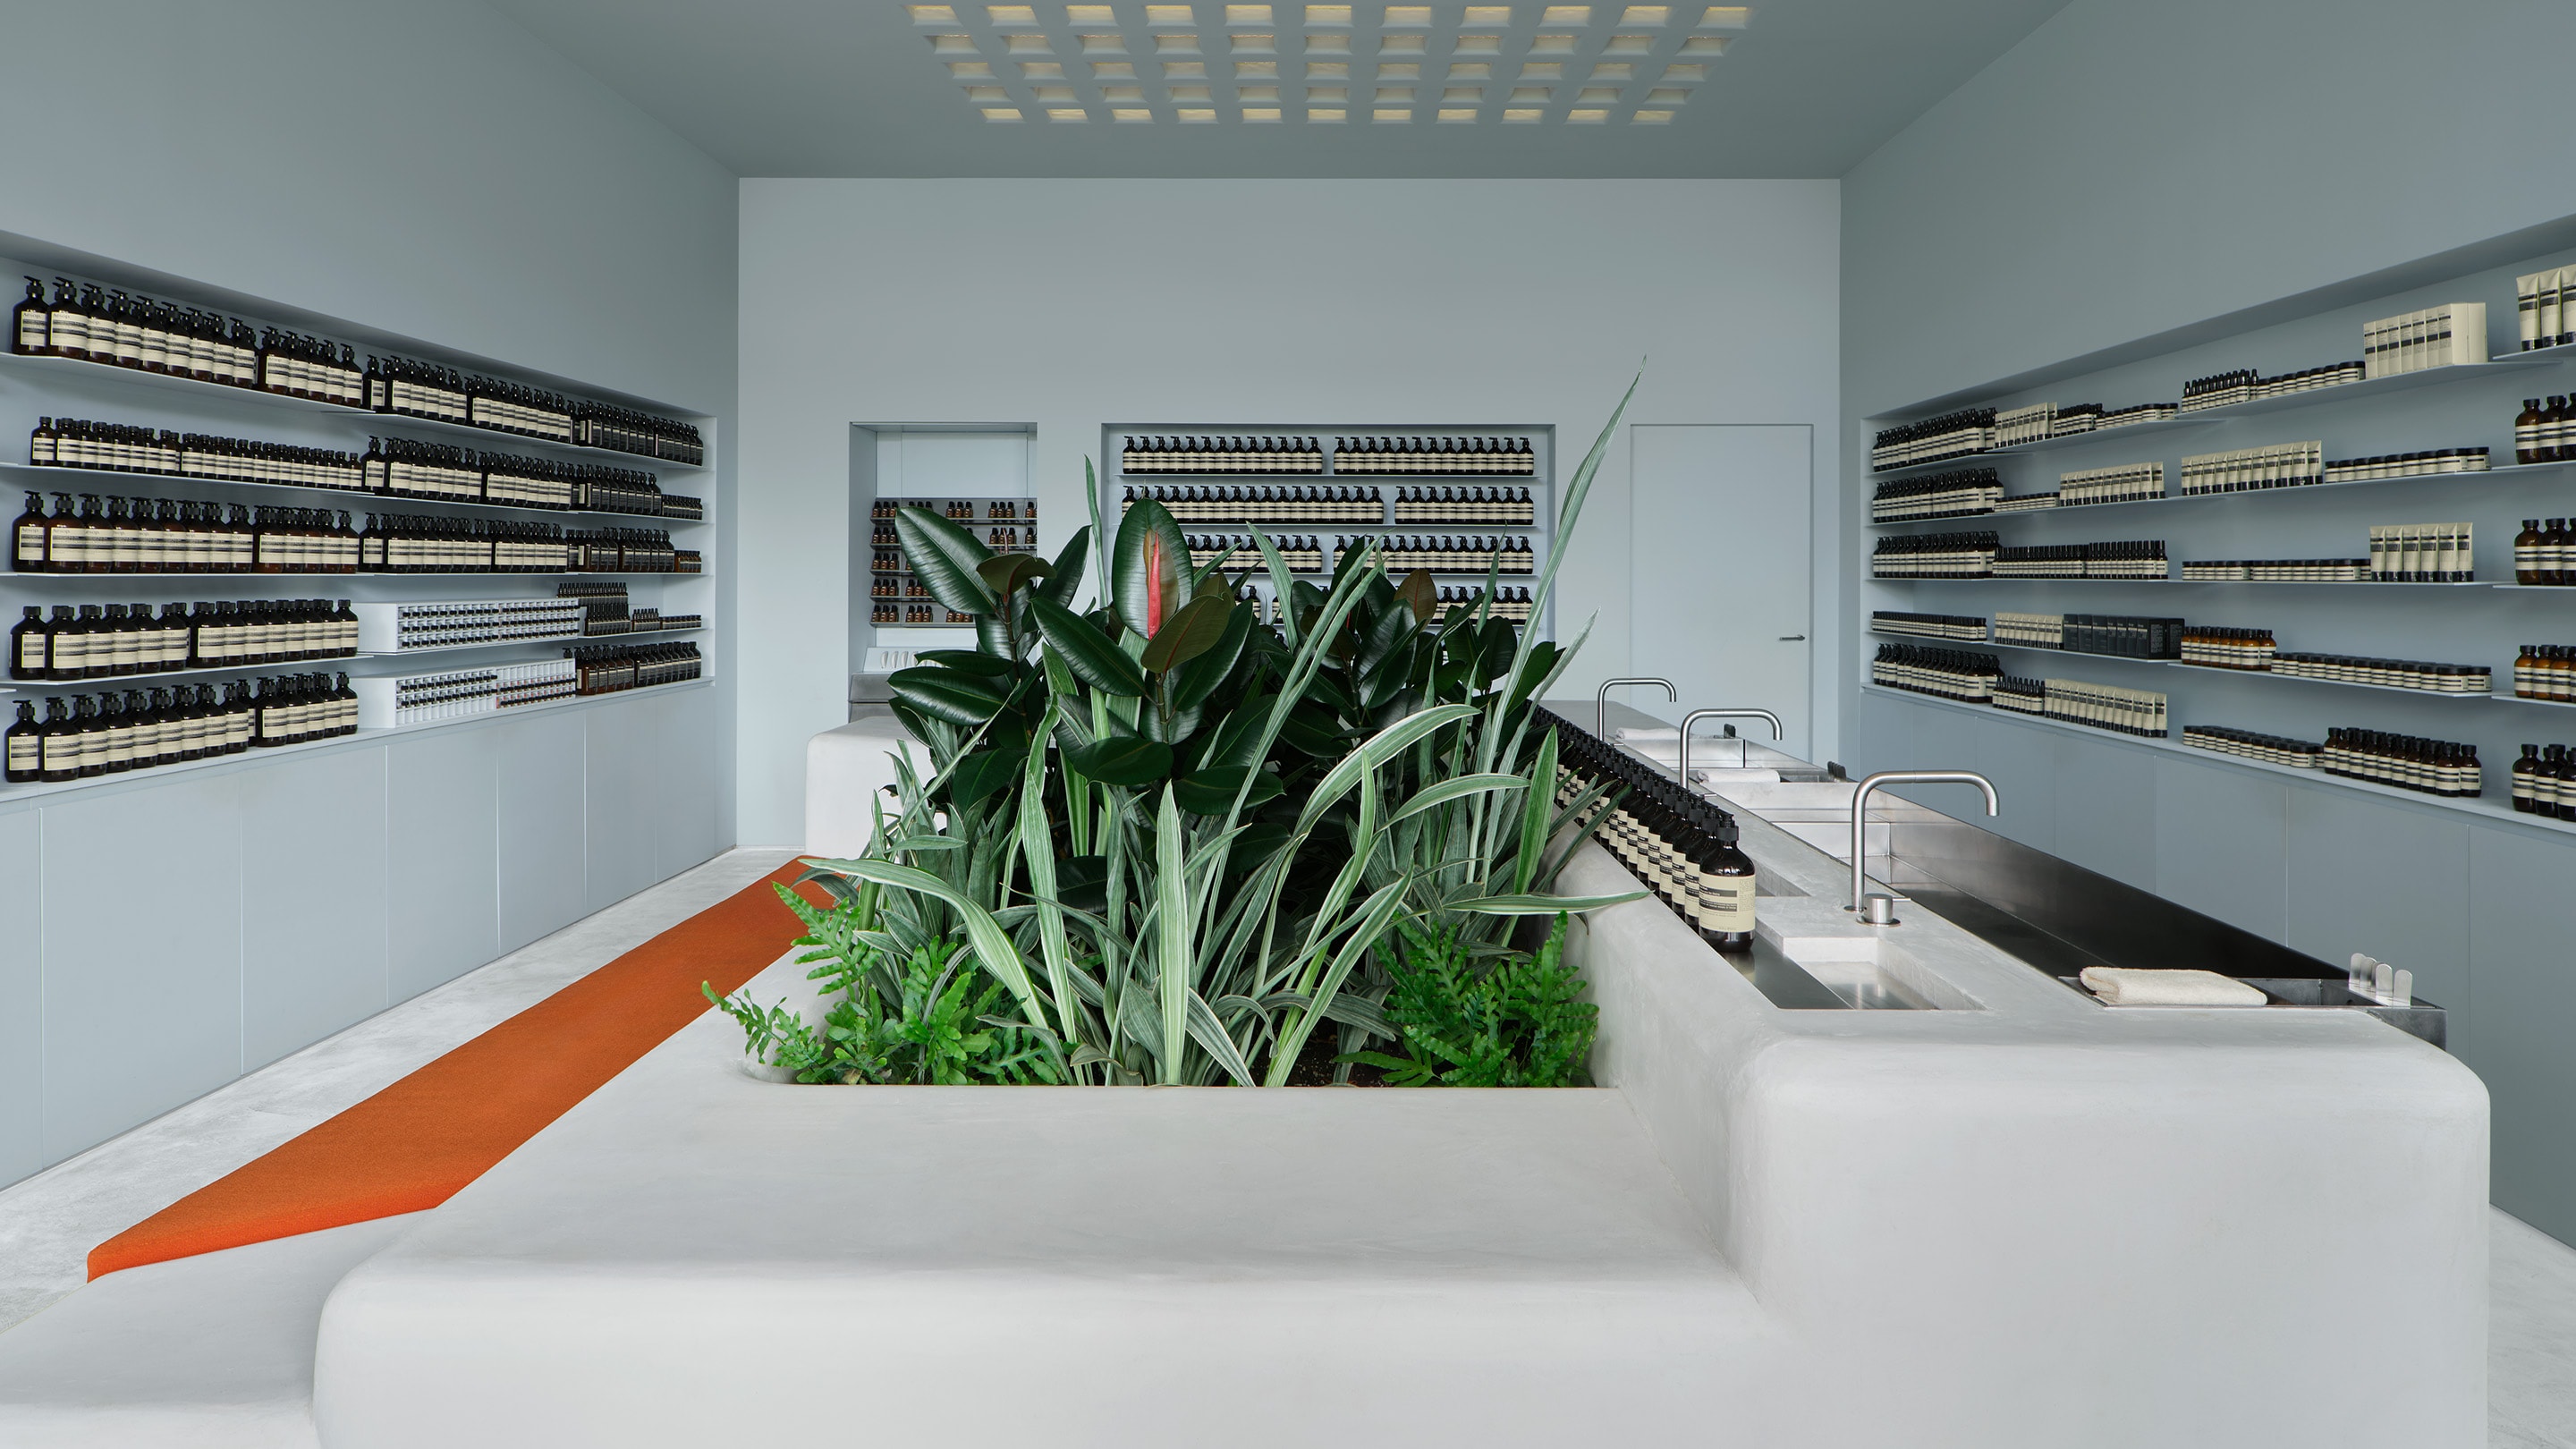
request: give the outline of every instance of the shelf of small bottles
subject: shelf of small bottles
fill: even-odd
[[[2066,447],[2188,427],[2229,419],[2425,386],[2508,374],[2515,371],[2558,364],[2560,357],[2510,352],[2480,363],[2431,368],[2338,385],[2291,392],[2274,397],[2207,408],[2116,427],[2067,434],[1933,460],[1866,470],[1865,476],[1879,478],[1929,468]]]
[[[180,669],[111,674],[64,680],[11,679],[0,690],[14,689],[29,692],[71,693],[146,685],[163,680],[277,672],[327,672],[370,660],[401,660],[466,651],[532,646],[565,646],[612,642],[648,635],[672,635],[703,631],[703,624],[665,629],[634,629],[616,635],[570,634],[411,648],[195,666]]]
[[[2175,755],[2205,762],[2423,805],[2552,830],[2576,831],[2576,822],[2558,822],[2513,810],[2501,787],[2494,796],[2446,797],[2372,783],[2315,769],[2284,766],[2182,744],[2179,740],[2182,725],[2175,723],[2176,738],[2161,740],[2098,730],[2028,714],[1865,682],[1861,683],[1862,692],[1942,708],[1959,710]]]
[[[2061,504],[2047,508],[1946,515],[1940,517],[1870,522],[1872,529],[1894,529],[1928,523],[1958,523],[1969,519],[1995,521],[2028,518],[2064,517],[2120,507],[2293,497],[2336,489],[2409,483],[2502,479],[2509,481],[2526,476],[2562,471],[2575,466],[2571,461],[2497,466],[2481,470],[2414,473],[2386,477],[2346,480],[2267,489],[2167,495],[2102,503]]]
[[[275,407],[369,420],[371,424],[421,428],[486,440],[506,440],[562,452],[664,468],[702,471],[706,465],[685,463],[622,450],[597,447],[403,413],[381,413],[366,408],[250,387],[75,359],[0,351],[0,364],[74,377],[94,379],[203,396],[251,399]]]
[[[2176,660],[2065,650],[2051,646],[2022,644],[1991,640],[1954,639],[1874,629],[1868,632],[1878,637],[1964,649],[2005,649],[2061,656],[2180,668],[2200,673],[2237,676],[2386,692],[2443,701],[2477,701],[2557,707],[2576,707],[2576,701],[2556,701],[2489,691],[2449,692],[2334,680],[2263,670],[2241,669]]]
[[[349,489],[158,473],[132,472],[0,462],[0,471],[53,481],[40,485],[32,483],[17,485],[29,492],[78,494],[88,490],[66,484],[75,479],[99,479],[120,484],[141,482],[197,488],[253,489],[265,493],[290,493],[337,500],[363,500],[357,511],[369,511],[394,505],[420,505],[552,518],[582,518],[636,520],[665,527],[705,524],[706,518],[593,509],[563,509]]]
[[[382,580],[405,578],[518,578],[541,579],[584,578],[697,579],[713,577],[712,571],[600,571],[596,570],[530,571],[512,570],[450,571],[433,570],[413,572],[190,572],[68,573],[0,571],[0,578],[18,581],[136,583],[186,582],[203,579],[261,579],[283,583],[313,580],[352,579]]]
[[[1889,584],[1940,583],[1994,584],[2095,584],[2218,587],[2268,587],[2289,586],[2312,587],[2357,587],[2387,589],[2426,588],[2539,588],[2544,586],[2504,585],[2472,581],[2431,583],[2376,580],[2287,580],[2143,578],[2065,578],[2016,576],[1922,577],[1895,577],[1871,575],[1869,582]]]
[[[157,783],[188,773],[229,766],[254,766],[303,753],[368,745],[390,737],[440,729],[515,719],[551,710],[629,699],[645,694],[709,687],[715,682],[713,675],[693,679],[592,695],[580,695],[455,718],[383,727],[363,727],[349,734],[275,747],[255,748],[239,753],[80,780],[0,784],[0,805],[36,797],[134,783]],[[21,682],[15,687],[22,696],[38,699],[143,687],[127,680],[100,679],[52,685]],[[269,666],[287,673],[319,673],[322,667]],[[134,676],[132,681],[147,681],[155,676]],[[332,661],[310,661],[315,666],[328,666]]]

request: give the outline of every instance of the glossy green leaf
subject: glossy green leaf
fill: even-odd
[[[1037,595],[1070,608],[1088,572],[1092,529],[1087,525],[1077,531],[1055,558],[1049,573],[1036,589]]]
[[[984,748],[958,761],[950,776],[949,789],[952,802],[960,807],[971,805],[1009,784],[1022,767],[1024,751],[1016,749]]]
[[[1062,658],[1066,666],[1087,685],[1112,695],[1131,698],[1144,694],[1148,682],[1136,662],[1104,634],[1098,626],[1049,599],[1041,596],[1029,600],[1030,612],[1047,644]]]
[[[1417,626],[1432,624],[1436,618],[1438,590],[1432,575],[1426,571],[1415,570],[1395,589],[1396,599],[1410,609]]]
[[[915,658],[926,664],[937,664],[992,678],[1005,678],[1015,673],[1011,661],[978,651],[939,649],[916,652]]]
[[[1174,794],[1182,808],[1201,815],[1220,816],[1232,808],[1238,791],[1242,790],[1248,777],[1253,787],[1244,795],[1247,809],[1282,795],[1284,788],[1276,776],[1241,766],[1218,766],[1201,769],[1173,783]]]
[[[985,680],[940,666],[901,670],[890,676],[888,681],[899,697],[930,717],[969,727],[984,724],[1003,706],[1005,696]]]
[[[1139,663],[1148,670],[1160,675],[1211,650],[1224,635],[1234,607],[1229,599],[1215,595],[1200,595],[1167,619],[1160,631],[1150,635]]]
[[[1613,895],[1595,896],[1499,895],[1477,898],[1449,903],[1449,909],[1473,913],[1505,916],[1552,915],[1562,912],[1582,913],[1645,898],[1645,891]]]
[[[975,567],[980,581],[997,597],[1011,594],[1032,578],[1042,578],[1052,571],[1050,565],[1032,554],[1014,552],[1001,554],[985,559]]]
[[[1131,736],[1115,736],[1068,752],[1067,763],[1090,779],[1110,784],[1133,787],[1145,785],[1168,775],[1173,763],[1173,752],[1168,744]]]
[[[1255,606],[1233,602],[1228,598],[1225,631],[1210,650],[1181,667],[1171,682],[1171,699],[1176,708],[1191,708],[1203,703],[1230,674],[1242,656],[1254,631]]]
[[[921,509],[908,507],[897,510],[894,525],[914,574],[937,600],[951,610],[972,614],[990,614],[995,602],[975,571],[993,554],[958,525]]]
[[[1121,522],[1112,555],[1112,605],[1125,627],[1149,638],[1188,601],[1188,549],[1185,535],[1162,503],[1144,499],[1128,508]]]

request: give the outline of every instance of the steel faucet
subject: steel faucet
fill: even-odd
[[[1672,681],[1658,677],[1628,677],[1605,680],[1596,692],[1596,736],[1606,742],[1609,738],[1606,722],[1606,700],[1608,692],[1614,687],[1630,685],[1660,685],[1666,689],[1668,700],[1677,702],[1678,696],[1677,689]]]
[[[1775,742],[1784,738],[1784,727],[1779,717],[1766,709],[1749,708],[1716,708],[1695,710],[1686,715],[1679,726],[1679,778],[1687,790],[1690,786],[1690,746],[1692,724],[1704,718],[1757,718],[1769,722]]]
[[[1999,799],[1993,784],[1980,774],[1966,771],[1892,771],[1869,774],[1859,783],[1854,794],[1851,818],[1851,850],[1852,886],[1850,911],[1865,915],[1865,877],[1866,801],[1871,792],[1883,786],[1928,783],[1973,783],[1983,791],[1988,817],[1999,814]],[[1871,917],[1873,924],[1894,924],[1892,915],[1882,921]]]

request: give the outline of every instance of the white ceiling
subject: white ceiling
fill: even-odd
[[[1111,0],[1108,8],[964,3],[916,17],[899,0],[490,0],[497,8],[742,176],[1364,177],[1837,177],[2063,6],[2066,0],[1773,0],[1702,20],[1706,5],[1544,4],[1314,7],[1295,2],[1260,7]]]

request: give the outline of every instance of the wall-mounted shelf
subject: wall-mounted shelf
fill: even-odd
[[[1931,523],[1958,525],[1972,520],[1992,522],[2030,518],[2065,517],[2111,509],[2150,505],[2194,504],[2221,501],[2289,498],[2348,488],[2499,479],[2509,481],[2576,468],[2576,462],[2507,465],[2472,471],[2411,474],[2389,477],[2337,481],[2271,489],[2173,495],[2099,503],[2061,504],[2053,507],[1954,515],[1933,519],[1911,519],[1869,523],[1872,529],[1892,529]]]
[[[331,507],[364,512],[390,512],[417,509],[469,509],[479,513],[499,513],[541,519],[619,520],[632,525],[692,527],[708,522],[705,518],[585,509],[559,509],[458,499],[417,497],[360,490],[155,473],[47,466],[24,463],[0,463],[0,471],[32,480],[15,486],[44,494],[98,492],[98,488],[77,486],[73,480],[99,479],[120,487],[146,484],[169,488],[253,489],[263,494],[280,493],[340,501]]]
[[[425,429],[480,440],[482,448],[499,452],[520,446],[599,460],[614,460],[641,469],[705,470],[706,465],[682,463],[619,450],[566,442],[404,414],[375,412],[370,409],[241,386],[74,359],[0,352],[0,364],[64,378],[174,392],[196,397],[248,401],[267,407],[361,420],[380,434],[393,429]]]
[[[2353,587],[2389,589],[2539,588],[2543,586],[2502,585],[2476,582],[2452,583],[2417,583],[2370,580],[2192,580],[2173,578],[2115,579],[2001,577],[1991,576],[1967,578],[1890,578],[1871,576],[1867,581],[1876,584],[2065,584],[2224,587]]]
[[[2262,670],[2242,670],[2203,665],[2187,661],[2162,661],[2173,667],[2204,674],[2240,676],[2348,689],[2362,689],[2446,701],[2483,701],[2498,698],[2489,691],[2464,692],[2446,692],[2327,679]]]

